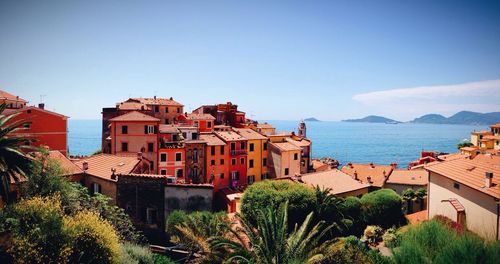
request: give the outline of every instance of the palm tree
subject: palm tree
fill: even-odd
[[[406,207],[406,213],[408,214],[413,212],[413,202],[416,199],[415,192],[412,188],[408,188],[402,192],[402,198],[404,202],[405,200],[407,204]]]
[[[19,183],[20,177],[24,176],[30,165],[31,161],[23,152],[23,149],[29,149],[29,147],[23,144],[28,141],[33,141],[32,139],[15,135],[15,132],[25,129],[25,126],[30,123],[23,120],[11,121],[19,114],[4,115],[3,113],[6,108],[6,104],[1,104],[0,108],[0,182],[1,195],[8,203],[12,200],[9,196],[11,178],[17,183]]]
[[[420,211],[424,210],[423,209],[424,204],[423,201],[427,196],[427,189],[425,188],[420,188],[415,191],[415,197],[420,204]]]
[[[328,231],[334,227],[334,224],[326,226],[325,222],[321,221],[313,227],[309,229],[313,216],[312,212],[308,215],[300,227],[296,225],[292,233],[288,234],[288,201],[277,208],[272,206],[264,210],[259,210],[256,225],[252,225],[250,221],[240,214],[236,215],[242,227],[233,227],[229,225],[221,226],[228,231],[228,235],[215,237],[210,240],[210,246],[214,249],[227,249],[229,253],[225,256],[225,263],[232,263],[281,264],[290,263],[312,263],[320,260],[325,257],[326,246],[330,241],[325,242],[321,246],[319,242]]]
[[[459,150],[464,147],[470,147],[474,146],[473,143],[469,142],[471,141],[465,140],[464,141],[457,144],[457,149],[459,149]]]

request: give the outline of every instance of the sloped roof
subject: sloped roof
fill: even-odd
[[[149,110],[149,108],[146,104],[138,102],[131,101],[129,102],[125,101],[117,104],[117,108],[121,110]]]
[[[186,119],[191,120],[215,120],[215,118],[210,114],[202,113],[204,114],[192,113],[186,115]]]
[[[309,140],[305,139],[300,139],[300,140],[292,138],[285,138],[285,140],[299,147],[307,147],[311,145],[311,142]]]
[[[161,120],[160,119],[141,113],[136,111],[132,111],[132,112],[127,113],[113,118],[108,121],[145,121],[158,122]]]
[[[183,106],[182,104],[172,99],[155,97],[157,98],[131,98],[128,100],[126,101],[134,101],[143,103],[149,105],[155,105],[174,106]]]
[[[452,180],[463,184],[471,188],[496,198],[500,200],[500,158],[490,157],[486,155],[478,155],[473,159],[468,158],[451,160],[429,165],[425,167],[427,170],[443,176]],[[488,188],[485,187],[485,176],[486,172],[493,172],[493,186]]]
[[[52,115],[59,116],[66,119],[69,117],[59,113],[58,113],[44,109],[39,108],[34,106],[29,106],[27,107],[15,109],[5,109],[3,113],[4,115],[8,115],[20,112],[25,112],[28,110],[37,111],[45,113]]]
[[[173,134],[178,133],[180,132],[177,126],[173,125],[161,125],[163,124],[159,125],[159,131],[160,133]]]
[[[395,169],[397,170],[393,170],[386,182],[387,183],[407,185],[419,185],[424,186],[428,184],[428,172],[423,169],[413,170],[399,169]]]
[[[378,187],[383,187],[384,184],[387,178],[391,173],[393,169],[392,166],[381,165],[373,164],[354,164],[350,163],[342,167],[342,171],[354,177],[357,172],[357,177],[361,182],[369,184],[370,183],[367,178],[371,176],[371,185]]]
[[[270,144],[274,146],[280,150],[283,151],[300,151],[301,149],[301,148],[291,143],[287,142],[270,142]]]
[[[241,141],[246,140],[245,138],[241,136],[237,133],[233,131],[217,131],[213,133],[215,134],[223,140],[226,141]]]
[[[25,102],[26,103],[27,101],[23,99],[18,96],[14,95],[2,90],[0,90],[0,99],[13,100],[21,102]]]
[[[120,156],[108,154],[97,154],[74,162],[78,167],[83,170],[83,164],[85,161],[88,162],[88,168],[86,173],[107,180],[111,180],[112,170],[110,169],[116,169],[115,174],[130,174],[134,172],[134,170],[142,161],[135,156]]]
[[[83,172],[83,170],[64,155],[59,151],[57,150],[53,150],[49,151],[49,158],[58,162],[61,167],[62,171],[63,169],[66,175],[71,175],[78,174]]]
[[[215,135],[216,134],[210,133],[204,133],[199,135],[200,140],[203,140],[209,146],[218,146],[225,145],[225,142]]]
[[[248,140],[264,140],[268,138],[255,131],[251,129],[247,128],[234,128],[232,129],[243,137]]]
[[[305,183],[313,187],[318,186],[321,188],[330,188],[332,194],[340,194],[354,191],[367,188],[371,185],[365,184],[355,180],[349,175],[337,169],[332,169],[326,171],[304,174],[300,175],[300,180]]]

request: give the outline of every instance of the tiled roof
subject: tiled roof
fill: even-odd
[[[44,109],[39,108],[34,106],[31,106],[22,108],[14,109],[5,109],[3,113],[4,115],[8,115],[20,112],[24,112],[28,110],[37,111],[47,113],[52,115],[59,116],[64,118],[68,118],[68,117],[62,114],[51,111]]]
[[[342,171],[354,177],[357,172],[357,177],[361,182],[369,184],[368,177],[370,177],[371,185],[378,187],[383,187],[384,184],[387,178],[392,172],[392,166],[388,166],[372,164],[355,164],[349,163],[342,168]]]
[[[463,147],[461,148],[460,149],[460,150],[467,151],[473,151],[478,150],[478,147]]]
[[[411,170],[395,169],[397,170],[393,170],[386,182],[387,183],[397,184],[410,185],[421,185],[423,186],[428,184],[428,173],[426,170],[422,169],[415,170]]]
[[[233,131],[216,131],[215,134],[225,141],[241,141],[246,140],[245,138],[241,136],[237,133]]]
[[[27,101],[23,99],[18,96],[13,95],[5,91],[1,90],[0,91],[0,99],[15,100],[21,102],[27,102]]]
[[[312,165],[314,170],[324,170],[330,167],[329,166],[329,165],[318,160],[312,160]]]
[[[136,111],[133,111],[128,113],[127,113],[111,119],[108,121],[146,121],[157,122],[161,120],[159,119]]]
[[[459,153],[450,153],[452,154],[439,155],[438,158],[439,160],[444,161],[448,161],[458,159],[462,159],[468,157],[468,155]]]
[[[181,132],[177,129],[179,128],[173,125],[159,125],[159,131],[160,133],[173,134]]]
[[[488,135],[493,133],[491,131],[483,130],[481,131],[473,131],[472,134],[479,135],[486,135],[484,134]]]
[[[300,151],[301,149],[301,148],[295,145],[288,142],[271,142],[270,144],[274,146],[280,150],[283,151]]]
[[[207,134],[200,134],[199,136],[200,140],[203,140],[209,146],[214,146],[225,145],[225,142],[223,141],[213,133],[209,133]]]
[[[415,224],[428,220],[428,210],[423,210],[418,212],[406,215],[406,217],[408,220],[410,224]]]
[[[190,113],[192,114],[187,114],[186,119],[191,120],[215,120],[215,118],[210,114],[206,114]]]
[[[160,179],[164,178],[166,179],[168,175],[150,174],[141,174],[129,173],[127,174],[118,174],[119,178],[121,176],[130,177],[134,177],[151,178]]]
[[[106,154],[97,154],[74,162],[76,165],[83,170],[83,164],[85,161],[88,162],[88,169],[85,173],[104,179],[111,180],[112,168],[116,169],[115,174],[129,174],[133,172],[136,167],[141,161],[135,156],[121,156]]]
[[[311,142],[309,140],[305,139],[298,140],[291,138],[285,138],[285,140],[299,147],[307,147],[311,145]]]
[[[330,170],[319,172],[304,174],[300,176],[300,180],[305,183],[314,187],[318,186],[321,188],[328,188],[332,189],[331,193],[336,194],[340,194],[367,188],[371,185],[362,183],[353,179],[351,176],[337,169]]]
[[[257,123],[257,128],[271,129],[275,128],[270,124],[266,123],[259,123],[258,125]]]
[[[494,124],[489,127],[493,128],[500,128],[500,123],[496,124]]]
[[[478,191],[500,199],[500,158],[493,157],[489,157],[486,155],[478,155],[473,159],[466,158],[462,159],[457,159],[426,166],[427,170],[443,176],[455,181],[463,184]],[[488,188],[485,187],[485,172],[493,172],[493,186]]]
[[[72,175],[82,173],[83,171],[82,169],[70,160],[64,155],[59,151],[55,150],[51,150],[53,151],[49,151],[49,158],[58,162],[61,168],[67,176],[68,175]]]
[[[235,131],[243,137],[248,140],[263,140],[267,139],[266,137],[255,131],[251,129],[247,128],[233,128],[234,132]]]
[[[183,105],[176,101],[172,99],[173,100],[166,98],[162,98],[156,97],[158,98],[131,98],[127,101],[135,101],[143,103],[149,105],[157,105],[176,106],[183,106]]]
[[[150,110],[149,107],[145,104],[138,102],[129,102],[125,101],[127,102],[122,102],[117,104],[117,108],[121,110]]]
[[[500,136],[488,135],[486,136],[484,136],[483,139],[492,140],[500,140]]]

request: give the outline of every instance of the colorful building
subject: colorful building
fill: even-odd
[[[230,101],[225,104],[209,105],[205,105],[201,106],[193,111],[191,113],[202,114],[209,114],[215,117],[215,125],[229,125],[233,127],[242,128],[246,127],[246,121],[245,112],[238,111],[238,107],[236,104],[232,104]]]
[[[202,140],[205,142],[205,174],[208,179],[209,183],[213,184],[214,188],[214,191],[231,186],[230,185],[229,162],[229,146],[222,140],[213,133],[204,133],[200,134],[200,140]]]
[[[268,145],[268,162],[269,178],[278,178],[282,177],[299,175],[301,174],[300,165],[301,148],[284,140],[280,142],[278,141],[270,142]]]
[[[247,140],[234,131],[217,131],[213,133],[224,141],[229,147],[229,170],[231,182],[231,187],[236,188],[236,187],[245,186],[248,184],[247,179]]]
[[[215,124],[215,119],[212,115],[208,114],[204,114],[192,113],[191,114],[187,114],[180,116],[179,117],[179,121],[181,124],[196,127],[200,133],[208,132],[212,132],[214,128]]]
[[[373,163],[367,164],[357,164],[349,163],[340,169],[344,172],[348,174],[356,180],[371,186],[370,190],[373,190],[383,188],[386,181],[393,170],[397,168],[397,165],[394,163],[388,166],[382,165],[378,165]]]
[[[258,133],[251,129],[247,128],[235,128],[234,131],[247,140],[248,146],[247,176],[247,183],[252,184],[253,182],[268,178],[267,160],[268,158],[268,138]]]
[[[26,106],[28,102],[18,96],[13,95],[5,91],[1,90],[0,91],[0,104],[5,104],[7,109],[17,109],[26,107]]]
[[[303,174],[296,177],[291,177],[292,179],[301,183],[304,183],[314,188],[318,186],[323,189],[329,189],[330,193],[340,197],[357,196],[359,197],[368,192],[370,185],[354,180],[351,176],[337,169],[330,169],[325,171]]]
[[[186,174],[187,182],[198,184],[201,183],[208,183],[210,179],[205,172],[205,141],[200,139],[194,140],[185,140],[186,158]]]
[[[186,153],[184,139],[179,128],[174,125],[160,125],[158,139],[159,143],[158,158],[159,163],[158,166],[158,171],[160,175],[166,175],[172,177],[172,181],[177,182],[185,182],[186,178],[185,177]]]
[[[158,133],[159,119],[136,111],[132,111],[123,115],[110,119],[110,130],[111,132],[109,137],[111,148],[111,154],[122,155],[136,155],[141,152],[143,156],[150,161],[150,168],[152,172],[156,173],[158,168]]]

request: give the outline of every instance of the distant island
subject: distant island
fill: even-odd
[[[441,124],[449,124],[472,125],[488,125],[500,123],[500,112],[482,113],[467,111],[461,111],[449,117],[444,116],[439,114],[427,114],[408,122],[409,123]],[[359,122],[378,123],[397,124],[402,122],[380,116],[371,115],[360,119],[353,119],[341,120],[344,122]]]
[[[315,122],[319,122],[321,121],[313,117],[311,117],[309,118],[304,119],[304,121]]]
[[[360,119],[353,119],[341,120],[344,122],[360,122],[377,123],[396,124],[401,123],[402,122],[398,121],[384,117],[380,116],[371,115]]]

